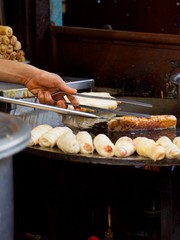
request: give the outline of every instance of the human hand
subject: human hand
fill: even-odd
[[[67,106],[64,97],[67,93],[67,97],[71,103],[72,104],[74,105],[76,110],[77,110],[81,109],[78,107],[79,102],[76,96],[70,94],[74,94],[78,91],[76,89],[69,87],[59,75],[45,71],[41,70],[39,70],[36,74],[25,82],[26,87],[35,95],[37,96],[40,103],[42,104],[46,104],[54,106],[55,105],[59,107],[66,108]],[[61,93],[56,95],[52,97],[52,95],[58,91],[62,91],[65,93]]]

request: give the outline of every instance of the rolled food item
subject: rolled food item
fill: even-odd
[[[28,144],[28,146],[31,146],[38,145],[39,138],[46,132],[51,129],[52,129],[52,126],[51,126],[47,124],[42,124],[37,126],[31,130],[31,136],[30,140]]]
[[[179,148],[180,148],[180,136],[178,136],[173,139],[173,143]]]
[[[13,36],[9,38],[10,42],[11,45],[15,45],[15,44],[17,41],[17,37],[13,35]]]
[[[6,53],[9,53],[9,55],[12,51],[13,53],[13,47],[10,43],[8,46],[7,44],[7,48]]]
[[[9,59],[12,60],[16,60],[16,55],[18,54],[14,51],[12,51],[11,53],[10,51],[9,57],[10,55]]]
[[[114,155],[118,157],[127,157],[131,155],[135,152],[135,146],[132,139],[130,137],[124,136],[122,137],[121,137],[115,142]]]
[[[175,158],[180,158],[180,150],[171,140],[171,139],[166,136],[161,136],[156,142],[163,146],[165,150],[166,154],[166,158],[170,159]]]
[[[79,153],[80,149],[80,147],[79,143],[76,138],[76,136],[72,131],[70,132],[65,132],[62,136],[58,138],[57,143],[58,148],[64,152],[64,153],[68,153],[73,154]]]
[[[9,45],[10,41],[8,36],[4,35],[0,35],[2,36],[1,42],[2,40],[2,44]]]
[[[5,54],[7,50],[8,46],[4,44],[0,44],[0,52],[1,54]]]
[[[21,47],[21,43],[22,42],[18,41],[13,45],[14,50],[16,51],[20,50],[22,46]]]
[[[10,59],[10,55],[8,53],[4,53],[3,55],[3,59]]]
[[[107,157],[112,157],[114,154],[114,145],[110,139],[104,134],[97,134],[99,135],[95,136],[94,141],[94,146],[97,152],[100,156]]]
[[[9,37],[11,37],[13,34],[13,29],[12,28],[8,26],[0,25],[0,35],[5,35]]]
[[[164,147],[163,147],[152,139],[151,139],[144,137],[138,137],[132,140],[135,145],[136,152],[141,156],[147,157],[155,161],[160,160],[161,160],[166,157],[164,156],[166,155]]]
[[[76,134],[76,138],[79,143],[80,147],[80,153],[83,153],[88,154],[93,153],[94,149],[92,137],[87,131],[80,131]]]
[[[53,128],[52,128],[46,132],[40,137],[38,142],[41,147],[47,147],[51,148],[55,146],[59,137],[60,137],[66,132],[73,131],[70,128],[66,127],[55,127]]]

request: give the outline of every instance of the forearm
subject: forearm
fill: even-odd
[[[19,62],[13,61],[11,61],[11,66],[9,66],[9,61],[7,60],[0,59],[0,81],[15,83],[21,84],[25,85],[28,80],[32,78],[32,76],[37,74],[40,70],[36,68],[33,66]]]

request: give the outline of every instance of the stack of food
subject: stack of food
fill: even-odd
[[[18,39],[13,33],[13,29],[12,28],[8,26],[0,25],[0,59],[6,59],[15,60],[20,62],[24,62],[25,60],[25,53],[22,49],[22,47],[21,43]]]

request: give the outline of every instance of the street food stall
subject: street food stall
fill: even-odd
[[[80,240],[87,239],[94,235],[100,239],[104,239],[107,235],[108,230],[112,230],[114,234],[114,239],[179,239],[179,172],[180,158],[165,158],[157,161],[135,153],[128,157],[102,156],[95,151],[93,154],[65,153],[57,147],[47,148],[36,145],[30,146],[14,156],[14,173],[15,233],[15,238],[28,240],[37,238],[45,239],[76,239]],[[22,20],[14,30],[22,29],[19,35],[31,63],[55,72],[61,75],[67,83],[77,88],[79,92],[105,92],[114,97],[151,104],[151,108],[124,103],[119,106],[119,111],[124,112],[154,115],[172,115],[177,118],[176,128],[152,130],[124,131],[113,132],[108,129],[107,121],[98,122],[89,128],[85,128],[93,137],[102,133],[109,137],[114,144],[120,136],[137,137],[146,137],[156,140],[162,136],[167,136],[172,140],[180,135],[179,130],[179,92],[178,85],[172,81],[171,75],[179,72],[180,40],[177,34],[105,29],[94,29],[76,26],[49,26],[47,2],[35,1],[35,14],[30,1],[24,8],[25,24]],[[41,124],[47,124],[53,127],[69,126],[75,134],[79,131],[80,121],[76,121],[76,126],[72,126],[72,118],[62,113],[25,106],[14,101],[1,103],[2,110],[26,122],[32,129]],[[36,99],[22,86],[0,83],[0,92],[2,97],[36,103]],[[32,19],[36,19],[36,23],[32,23]],[[111,217],[108,215],[111,208]]]
[[[111,156],[103,157],[96,153],[90,154],[71,154],[63,153],[59,148],[44,148],[40,146],[31,146],[15,156],[15,227],[17,235],[21,234],[28,238],[39,234],[48,238],[86,238],[94,233],[100,237],[104,236],[108,226],[106,209],[110,204],[112,215],[112,228],[114,232],[114,237],[126,236],[126,238],[139,237],[150,237],[156,239],[170,238],[178,234],[178,186],[178,175],[180,162],[178,158],[164,159],[157,161],[134,154],[125,158]],[[161,115],[167,114],[176,116],[177,122],[176,128],[146,131],[112,132],[108,130],[106,121],[97,123],[87,130],[94,136],[100,133],[105,133],[114,143],[120,136],[125,135],[134,138],[140,136],[151,138],[155,140],[164,135],[172,139],[179,135],[178,88],[171,80],[171,75],[178,71],[179,40],[177,36],[167,35],[165,39],[161,34],[146,34],[65,27],[51,27],[52,49],[51,64],[52,70],[60,74],[68,84],[76,87],[79,92],[108,92],[114,97],[149,104],[153,107],[146,107],[124,103],[120,104],[120,111],[135,112],[140,114]],[[53,127],[68,125],[69,116],[54,112],[35,109],[15,104],[4,103],[4,108],[11,114],[19,117],[33,128],[41,124],[49,124]],[[26,91],[22,86],[12,85],[1,83],[1,96],[16,99],[22,99],[26,101],[35,102],[35,98]],[[76,126],[69,125],[75,133],[79,130]]]

